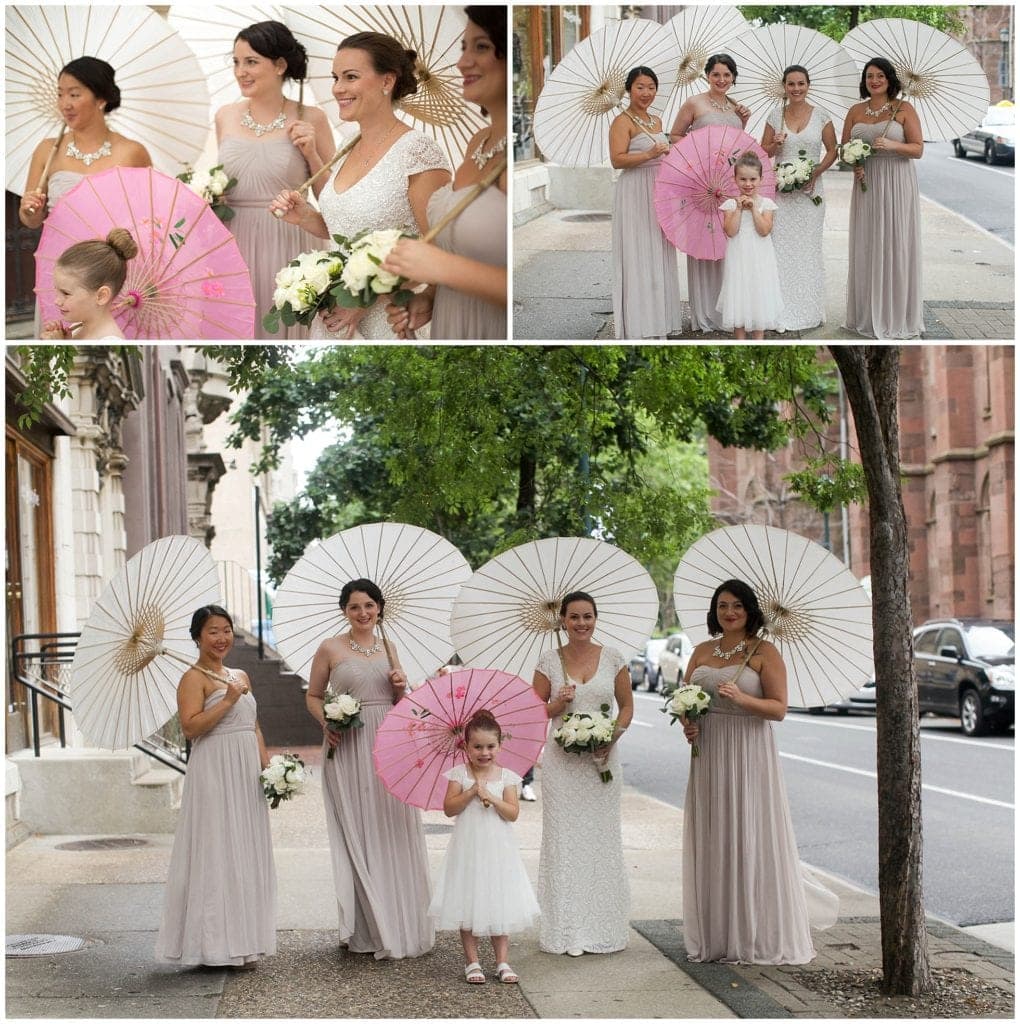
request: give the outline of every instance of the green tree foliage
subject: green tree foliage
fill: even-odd
[[[893,18],[913,20],[952,34],[963,30],[962,7],[926,5],[748,5],[739,7],[740,12],[755,28],[767,24],[784,23],[809,27],[829,36],[838,42],[853,28],[864,22],[881,18]]]

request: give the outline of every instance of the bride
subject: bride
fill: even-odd
[[[368,231],[395,227],[415,235],[427,231],[427,204],[433,193],[452,179],[445,156],[433,140],[401,122],[394,113],[394,104],[417,91],[414,51],[404,49],[396,39],[380,33],[361,32],[342,41],[333,63],[333,92],[341,120],[359,123],[360,139],[323,188],[319,198],[319,214],[295,191],[281,191],[269,208],[283,212],[285,222],[298,224],[319,238],[330,240],[335,233],[349,237]],[[321,314],[311,331],[312,339],[395,339],[386,317],[387,295],[367,309],[336,308]]]

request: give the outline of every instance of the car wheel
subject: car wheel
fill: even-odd
[[[985,144],[984,155],[984,162],[989,165],[995,165],[997,161],[993,142],[989,142]]]
[[[648,692],[657,692],[658,686],[658,680],[656,676],[652,675],[646,675],[646,688]]]
[[[968,155],[966,150],[962,145],[960,139],[955,139],[953,142],[955,154],[958,158],[965,159]]]
[[[987,733],[987,724],[984,717],[980,696],[974,688],[967,688],[962,695],[960,702],[960,715],[962,730],[967,736],[979,736]]]

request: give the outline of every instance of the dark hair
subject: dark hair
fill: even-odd
[[[737,67],[735,61],[729,54],[723,53],[719,53],[709,57],[705,65],[704,72],[706,77],[715,65],[721,63],[731,71],[734,83],[737,78]]]
[[[382,75],[391,73],[396,75],[391,97],[394,104],[406,96],[417,93],[417,78],[415,68],[417,57],[416,51],[404,48],[399,41],[391,36],[375,32],[361,32],[345,38],[338,47],[338,52],[345,49],[354,49],[362,51],[367,54],[376,73]]]
[[[234,41],[243,40],[257,53],[272,60],[282,59],[286,61],[286,68],[283,77],[298,80],[306,79],[308,62],[306,49],[294,36],[290,29],[283,23],[276,21],[263,21],[247,26],[238,33]]]
[[[755,593],[749,585],[742,581],[731,579],[720,584],[713,594],[706,622],[710,635],[718,635],[724,633],[717,616],[717,606],[720,595],[725,592],[729,592],[741,602],[747,615],[746,636],[756,636],[765,625],[765,618]]]
[[[787,67],[784,71],[782,76],[782,80],[785,85],[787,76],[792,73],[799,72],[803,74],[807,81],[808,85],[810,85],[810,76],[808,71],[804,66],[795,64]]]
[[[129,231],[124,228],[112,228],[105,240],[90,240],[77,243],[65,250],[55,263],[57,267],[75,275],[87,290],[94,292],[107,284],[115,297],[121,290],[127,276],[127,261],[137,256],[138,247]]]
[[[625,91],[629,91],[638,77],[644,76],[650,77],[654,82],[657,90],[659,85],[658,77],[653,70],[645,66],[638,66],[631,69],[628,73],[625,83]]]
[[[749,167],[757,170],[759,177],[763,176],[763,170],[761,161],[757,154],[750,150],[747,150],[740,154],[734,164],[734,176],[736,176],[737,170],[741,167]]]
[[[489,731],[495,733],[500,741],[502,741],[502,731],[498,722],[491,712],[483,708],[474,713],[464,728],[464,740],[465,744],[470,741],[471,734],[476,731]]]
[[[474,5],[466,6],[464,10],[469,20],[485,32],[494,46],[496,57],[502,60],[506,58],[507,12],[506,4],[494,4],[492,5]]]
[[[341,610],[345,609],[351,597],[354,592],[364,592],[378,605],[379,609],[378,619],[382,620],[385,603],[385,599],[379,587],[372,581],[366,578],[360,578],[347,582],[341,590],[339,601],[339,606]]]
[[[882,57],[875,57],[868,60],[863,70],[860,85],[860,95],[862,99],[869,99],[870,95],[866,86],[867,71],[869,67],[874,66],[881,70],[887,79],[887,96],[891,99],[897,97],[902,90],[902,86],[894,67],[890,61]]]
[[[193,614],[190,629],[190,636],[197,642],[206,623],[211,617],[221,617],[227,619],[232,632],[234,628],[232,618],[226,610],[218,605],[211,604],[198,608]]]
[[[561,617],[566,615],[567,608],[569,604],[575,601],[585,601],[591,604],[596,617],[598,615],[596,603],[593,597],[586,592],[578,590],[568,593],[562,600],[559,613]]]
[[[113,67],[103,59],[87,56],[73,59],[63,67],[58,75],[69,74],[92,92],[99,99],[105,101],[105,113],[111,113],[120,106],[121,92],[115,81],[115,72]]]

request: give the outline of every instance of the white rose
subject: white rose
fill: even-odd
[[[334,701],[324,705],[324,714],[327,719],[336,721],[344,716],[338,701]]]
[[[284,764],[272,764],[264,770],[262,774],[264,781],[275,788],[283,781],[286,770]]]
[[[377,267],[375,276],[371,283],[372,290],[377,294],[390,293],[396,287],[400,280],[400,276]]]
[[[313,288],[318,295],[325,293],[328,289],[331,282],[327,265],[319,263],[314,266],[307,269],[305,275],[305,284],[309,287]]]
[[[341,274],[341,279],[346,288],[355,294],[362,292],[377,268],[365,250],[356,250],[349,258]]]
[[[337,703],[342,711],[345,715],[352,716],[360,711],[360,702],[349,694],[343,694],[338,698]]]
[[[222,196],[226,190],[229,180],[228,176],[221,168],[211,173],[209,177],[209,182],[207,187],[213,196],[218,197]]]

